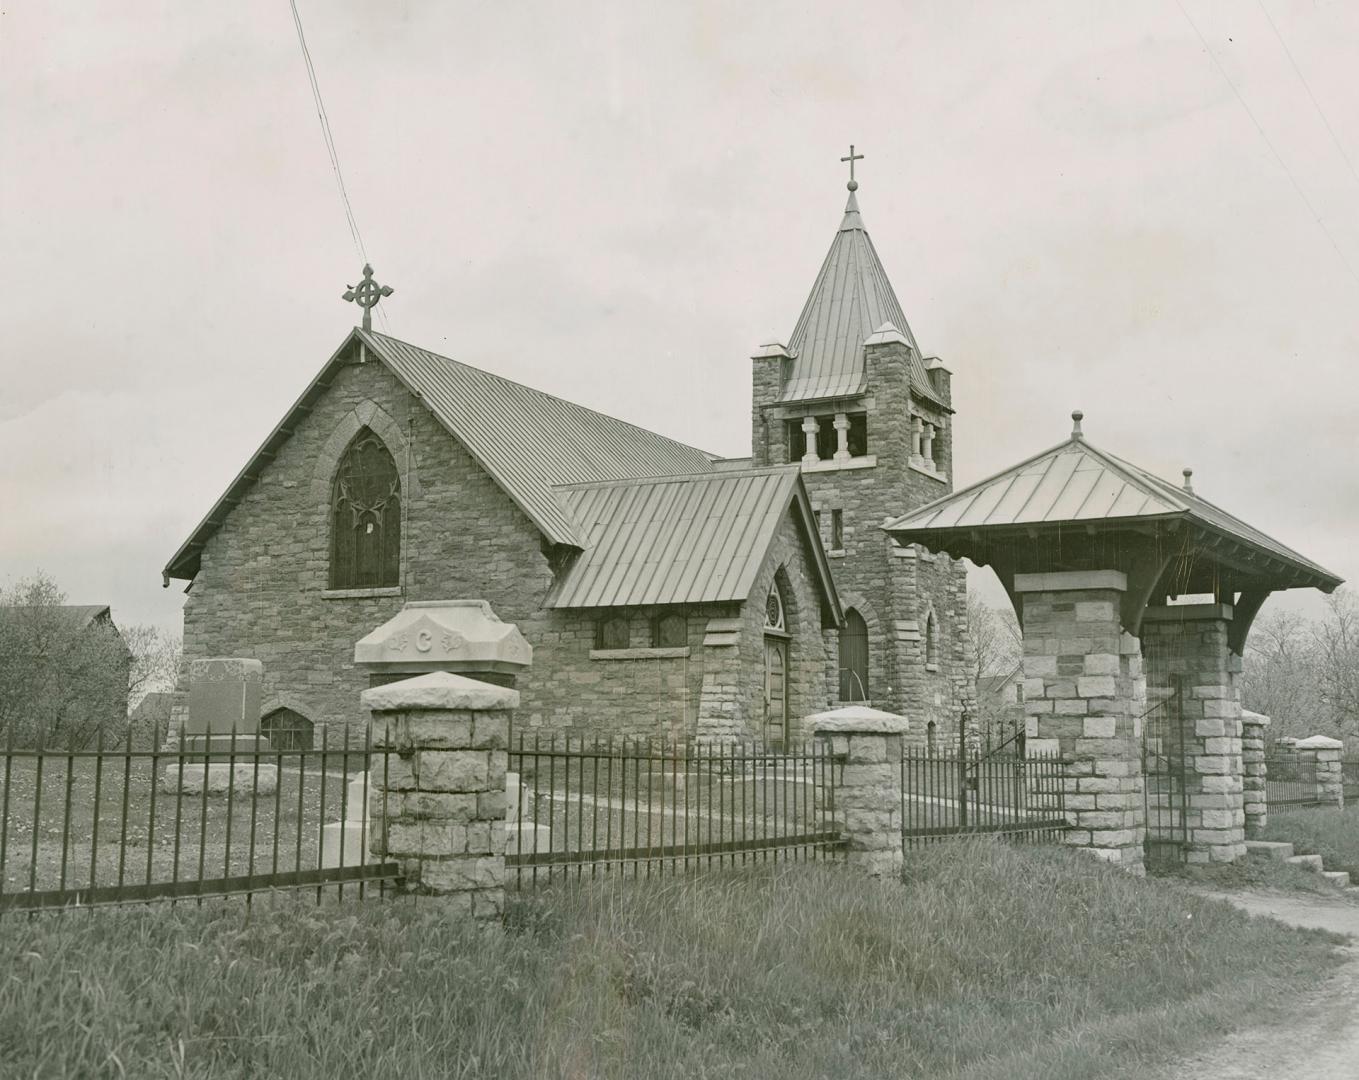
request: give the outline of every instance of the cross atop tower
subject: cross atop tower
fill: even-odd
[[[392,295],[394,291],[392,287],[378,284],[373,277],[373,268],[367,264],[363,267],[363,278],[357,286],[349,286],[342,298],[347,301],[355,302],[363,309],[362,326],[365,331],[371,331],[371,310],[382,298]]]
[[[864,155],[859,155],[855,153],[855,148],[851,143],[849,156],[839,159],[843,162],[848,162],[850,167],[850,178],[847,185],[848,189],[852,192],[857,190],[858,184],[854,176],[854,165],[855,161],[864,159]]]

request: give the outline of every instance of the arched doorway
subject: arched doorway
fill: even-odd
[[[862,615],[853,607],[845,611],[845,621],[840,631],[839,642],[839,700],[843,702],[869,701],[869,652],[868,627]]]
[[[260,720],[260,734],[269,740],[270,747],[275,750],[309,750],[313,749],[314,731],[312,722],[304,716],[292,709],[284,707],[272,711]]]
[[[764,739],[771,747],[782,747],[787,739],[788,717],[787,683],[789,638],[785,602],[777,580],[771,588],[766,601],[764,628]]]

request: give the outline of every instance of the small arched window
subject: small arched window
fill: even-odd
[[[927,619],[925,631],[925,660],[927,665],[938,666],[938,628],[935,613],[931,610]]]
[[[926,730],[927,748],[927,752],[932,756],[937,753],[937,722],[932,720],[928,722]]]
[[[312,722],[306,717],[290,708],[279,708],[261,718],[259,728],[261,735],[268,740],[272,750],[312,750],[314,742],[314,730]]]
[[[652,646],[658,648],[673,648],[687,646],[687,623],[684,615],[674,612],[658,615],[652,622]]]
[[[332,534],[330,584],[335,589],[387,587],[400,585],[401,503],[400,475],[391,454],[375,433],[364,427],[352,440],[341,459],[332,487]]]
[[[868,666],[869,646],[867,625],[861,614],[854,607],[845,610],[845,621],[840,631],[839,648],[840,702],[869,701],[868,682]]]
[[[786,623],[785,606],[778,583],[776,581],[771,588],[766,600],[765,617],[764,625],[765,629],[780,632],[786,632]]]
[[[610,614],[600,618],[596,628],[596,648],[610,650],[626,649],[630,647],[630,628],[628,620],[624,615]]]

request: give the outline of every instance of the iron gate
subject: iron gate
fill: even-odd
[[[1187,850],[1188,794],[1186,784],[1187,753],[1183,712],[1183,691],[1179,674],[1170,674],[1165,698],[1151,705],[1142,716],[1142,765],[1144,780],[1145,839],[1143,851],[1148,862],[1182,860]]]

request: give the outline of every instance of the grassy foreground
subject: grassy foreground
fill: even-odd
[[[1328,869],[1349,871],[1355,883],[1359,885],[1359,805],[1352,804],[1342,811],[1331,808],[1318,808],[1271,815],[1261,839],[1292,842],[1298,854],[1321,854]]]
[[[839,1077],[1076,1078],[1125,1076],[1206,1036],[1263,1016],[1324,975],[1335,959],[1331,935],[1289,930],[1159,881],[1141,881],[1069,852],[978,843],[913,854],[905,885],[860,883],[835,864],[795,864],[648,882],[610,882],[516,900],[505,932],[473,930],[447,919],[437,902],[382,901],[319,909],[294,902],[242,907],[111,912],[0,921],[0,1060],[6,1077],[435,1077],[554,1078]]]

